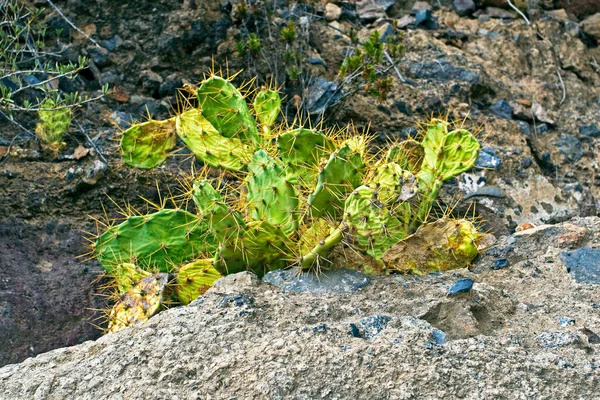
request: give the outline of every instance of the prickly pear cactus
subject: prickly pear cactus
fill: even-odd
[[[121,143],[123,157],[128,165],[147,169],[161,164],[180,139],[205,167],[199,175],[191,179],[185,197],[176,209],[162,209],[154,213],[129,216],[118,224],[112,224],[95,239],[94,254],[114,281],[121,296],[110,316],[109,330],[115,331],[150,316],[164,304],[187,304],[205,292],[219,276],[250,270],[260,276],[271,270],[297,265],[306,270],[319,270],[349,265],[371,273],[407,272],[422,273],[468,266],[479,250],[480,236],[474,224],[466,219],[453,219],[448,215],[436,221],[431,218],[430,212],[443,182],[471,168],[477,157],[480,143],[465,129],[452,129],[447,121],[435,119],[428,124],[421,140],[411,139],[378,149],[371,148],[369,135],[351,135],[350,131],[322,132],[317,129],[277,124],[281,109],[281,99],[276,91],[264,88],[249,100],[226,79],[212,75],[197,90],[199,108],[187,110],[166,121],[150,121],[134,125],[124,133]],[[356,255],[356,263],[348,263],[348,257],[338,258],[348,249]],[[213,168],[231,172],[215,174]],[[219,175],[219,179],[206,178]]]
[[[36,126],[35,132],[44,147],[54,151],[58,151],[64,147],[63,136],[67,133],[72,120],[72,113],[71,109],[67,107],[63,108],[56,108],[57,106],[53,100],[48,98],[40,105],[41,109],[38,111],[39,121]]]

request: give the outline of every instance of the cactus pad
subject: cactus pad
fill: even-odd
[[[200,259],[180,267],[177,273],[176,284],[176,292],[178,301],[184,305],[188,304],[199,296],[204,294],[221,275],[213,266],[214,260],[210,259]]]
[[[416,232],[393,246],[384,254],[383,259],[388,269],[405,273],[411,273],[421,274],[467,267],[478,253],[477,243],[482,236],[477,231],[472,222],[464,219],[458,219],[443,218],[431,223],[426,223],[420,226]]]
[[[363,158],[360,151],[352,144],[345,144],[331,154],[327,163],[319,172],[317,184],[313,192],[308,196],[308,203],[311,208],[311,213],[313,217],[329,216],[335,218],[343,213],[343,205],[346,198],[349,193],[361,184],[364,167]]]
[[[374,169],[369,179],[369,186],[377,192],[377,197],[380,202],[387,205],[391,203],[398,203],[406,201],[416,195],[417,191],[417,182],[416,178],[410,171],[404,170],[401,166],[394,162],[390,162],[380,165]]]
[[[249,161],[254,147],[244,144],[240,139],[234,138],[229,138],[222,136],[200,112],[199,110],[193,109],[183,113],[176,118],[176,130],[177,134],[184,142],[191,151],[195,154],[197,158],[206,164],[216,168],[220,168],[233,171],[238,171],[244,169]]]
[[[146,169],[153,168],[163,163],[174,148],[176,144],[175,124],[173,119],[169,119],[162,121],[151,120],[141,123],[132,125],[131,127],[124,131],[120,142],[122,158],[127,165],[134,167]]]
[[[360,186],[351,193],[345,203],[344,216],[344,221],[352,230],[356,237],[358,244],[366,253],[375,258],[379,259],[387,249],[402,239],[407,236],[407,228],[378,199],[374,190],[366,186]]]
[[[158,273],[146,277],[135,283],[131,289],[124,293],[113,307],[108,318],[108,332],[116,332],[132,325],[146,321],[160,310],[162,305],[164,291],[168,281],[168,275],[163,273]]]
[[[278,92],[270,89],[265,89],[258,92],[254,100],[254,111],[263,128],[265,135],[269,132],[269,128],[274,124],[281,110],[281,99]]]
[[[70,108],[66,107],[57,109],[54,100],[48,98],[41,103],[41,108],[38,112],[39,122],[36,126],[35,133],[41,141],[43,145],[48,147],[53,150],[59,150],[64,147],[63,136],[67,133],[72,120],[72,112]]]
[[[236,138],[248,143],[258,143],[258,132],[256,127],[254,118],[249,111],[245,98],[230,82],[218,76],[213,76],[204,81],[198,90],[198,101],[200,105],[202,114],[223,137],[232,139]]]
[[[283,166],[279,161],[269,155],[263,150],[258,150],[253,156],[248,168],[249,172],[246,181],[247,192],[246,200],[250,218],[255,221],[264,221],[281,228],[287,235],[292,233],[298,228],[298,195],[293,185],[286,178]]]
[[[303,128],[299,128],[284,133],[279,136],[277,140],[277,145],[280,158],[286,164],[287,168],[286,173],[304,187],[308,187],[313,184],[316,179],[318,172],[318,167],[322,157],[334,150],[333,144],[323,133]]]
[[[386,160],[389,162],[396,162],[402,169],[410,171],[414,173],[419,172],[424,155],[424,151],[422,145],[416,141],[411,139],[406,140],[390,146],[386,154]]]
[[[221,245],[216,256],[215,269],[223,275],[240,272],[248,270],[252,271],[261,277],[270,270],[279,269],[285,267],[285,259],[290,253],[290,243],[288,238],[281,229],[274,226],[264,221],[254,221],[248,223],[245,231],[241,232],[239,237],[231,240]]]
[[[123,263],[118,265],[112,270],[111,275],[114,278],[118,292],[122,294],[130,290],[138,281],[147,276],[151,275],[151,273],[147,271],[142,270],[135,265],[130,263]]]
[[[197,258],[200,254],[214,251],[217,245],[212,237],[207,234],[208,230],[207,221],[203,218],[182,210],[163,209],[155,213],[143,216],[132,216],[122,223],[109,229],[96,240],[95,247],[95,252],[100,263],[110,274],[115,266],[130,261],[145,270],[158,270],[162,272],[170,272],[174,265],[180,265],[189,260]]]

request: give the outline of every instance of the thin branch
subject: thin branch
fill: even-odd
[[[24,107],[13,105],[8,106],[11,110],[18,111],[51,111],[58,110],[66,108],[74,108],[82,105],[83,104],[98,100],[104,96],[104,93],[94,97],[79,101],[75,104],[70,104],[58,106],[52,108],[36,107]]]
[[[566,98],[566,88],[559,70],[559,68],[557,68],[556,70],[562,89],[562,97],[560,102],[559,105],[560,106],[563,104]]]
[[[395,64],[393,60],[387,51],[388,50],[384,50],[384,54],[389,63],[391,64],[396,73],[398,77],[402,83],[406,83],[406,81],[403,77],[399,70]]]
[[[87,140],[92,146],[95,150],[99,157],[103,160],[105,164],[109,164],[107,160],[99,149],[86,132],[81,124],[77,121],[75,121],[77,124],[79,128],[79,132],[83,134],[86,138]]]
[[[531,25],[531,23],[525,15],[515,6],[511,3],[511,0],[507,0],[509,6],[514,10],[526,21],[527,25]]]
[[[12,92],[11,95],[13,95],[21,91],[34,87],[42,86],[46,83],[56,80],[62,77],[71,75],[75,74],[81,70],[83,68],[77,68],[77,69],[49,78],[43,81],[25,86],[18,89]]]
[[[96,47],[100,48],[101,47],[95,40],[90,37],[84,32],[72,23],[63,13],[51,0],[47,0],[48,3],[70,26],[81,34],[93,43]]]

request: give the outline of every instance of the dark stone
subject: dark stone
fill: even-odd
[[[471,14],[476,10],[476,6],[473,0],[454,0],[453,2],[453,6],[458,15],[463,16],[467,16]]]
[[[509,103],[505,100],[502,99],[493,104],[490,108],[490,111],[495,115],[505,119],[512,120],[512,108]]]
[[[402,137],[407,139],[410,138],[415,138],[418,134],[418,129],[414,127],[403,127],[401,131],[401,135]]]
[[[324,323],[320,323],[312,328],[313,335],[314,334],[326,333],[327,331],[327,325]]]
[[[421,27],[428,30],[435,30],[439,28],[437,21],[432,16],[431,10],[423,9],[425,10],[420,10],[416,12],[415,19],[415,28]]]
[[[502,159],[496,154],[494,150],[488,147],[485,147],[480,150],[479,154],[474,166],[483,169],[488,169],[497,170],[502,163]]]
[[[123,40],[119,35],[115,35],[110,39],[102,41],[102,45],[109,51],[113,51],[117,49],[123,44]]]
[[[107,71],[102,73],[100,78],[101,80],[101,84],[107,84],[107,83],[111,86],[118,85],[116,84],[121,84],[121,79],[119,75],[111,71]]]
[[[542,134],[548,132],[549,128],[547,124],[545,123],[541,123],[543,124],[535,125],[534,126],[536,134]]]
[[[311,115],[320,114],[339,100],[343,94],[340,89],[339,91],[336,83],[320,77],[317,77],[310,80],[307,88],[308,94],[306,101],[306,109]]]
[[[89,59],[98,67],[101,68],[108,66],[111,62],[110,59],[110,54],[108,50],[104,48],[100,47],[91,46],[86,49],[88,54]]]
[[[480,78],[478,74],[472,71],[459,67],[455,66],[449,62],[444,60],[445,61],[434,61],[423,63],[417,63],[410,66],[408,71],[411,76],[418,79],[432,79],[444,82],[453,80],[456,81],[463,81],[471,84],[475,84],[479,82]]]
[[[494,262],[494,266],[493,264],[492,269],[496,270],[505,268],[509,266],[509,262],[507,259],[503,258],[501,259],[496,259]]]
[[[524,121],[516,121],[520,128],[521,132],[528,136],[531,135],[531,129],[529,123],[528,123]]]
[[[328,66],[326,62],[320,58],[316,57],[309,57],[305,59],[305,62],[312,65],[318,65],[323,66],[327,71],[328,67]]]
[[[352,323],[349,324],[350,328],[350,329],[348,333],[354,337],[358,338],[362,338],[361,332],[360,331],[356,324]]]
[[[560,139],[556,142],[554,144],[559,147],[559,151],[564,157],[564,161],[572,163],[578,161],[583,156],[584,152],[580,142],[575,136],[563,134]]]
[[[583,136],[590,137],[600,137],[600,129],[594,124],[591,124],[587,125],[583,125],[578,128],[579,129],[579,133]]]
[[[585,248],[581,248],[574,251],[569,251],[560,253],[560,257],[573,279],[578,283],[596,284],[600,285],[600,249]]]
[[[400,112],[407,115],[411,115],[410,109],[409,109],[407,104],[404,102],[399,100],[395,100],[393,104],[394,107]]]
[[[307,292],[319,294],[326,293],[350,293],[354,292],[370,283],[369,278],[363,274],[357,271],[345,269],[341,269],[326,271],[318,275],[308,272],[301,272],[296,268],[293,269],[269,271],[261,280],[272,285],[280,287],[283,292]]]
[[[527,157],[523,157],[525,158],[521,159],[521,167],[524,169],[526,169],[532,166],[533,165],[533,161],[529,158]]]
[[[183,82],[179,77],[175,76],[169,76],[160,86],[158,92],[160,98],[171,96],[177,95],[177,90],[183,86]]]
[[[366,317],[362,319],[357,323],[360,337],[367,339],[371,339],[377,336],[387,325],[392,318],[390,316],[380,315],[372,315]]]
[[[471,290],[474,283],[473,279],[465,278],[456,281],[453,286],[449,289],[448,294],[450,296],[462,293],[467,293]]]
[[[433,330],[432,331],[432,335],[433,339],[436,344],[441,345],[445,343],[446,342],[447,334],[442,331],[435,329]]]
[[[582,331],[582,333],[586,335],[588,339],[588,343],[593,344],[600,344],[600,335],[597,334],[589,329],[584,327],[581,331]]]

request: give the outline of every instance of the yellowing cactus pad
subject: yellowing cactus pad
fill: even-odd
[[[213,259],[201,259],[185,265],[180,268],[177,274],[176,283],[176,289],[177,299],[184,305],[188,304],[199,296],[204,294],[221,275],[213,266]]]
[[[134,284],[131,289],[124,293],[113,307],[108,318],[108,327],[107,332],[116,332],[134,324],[144,322],[157,313],[160,309],[162,304],[164,291],[168,281],[168,274],[158,273],[146,277]]]
[[[421,274],[467,267],[479,252],[477,244],[482,235],[478,233],[473,223],[464,219],[443,218],[431,223],[426,223],[420,226],[416,232],[397,243],[384,253],[383,259],[387,269],[401,272]]]

